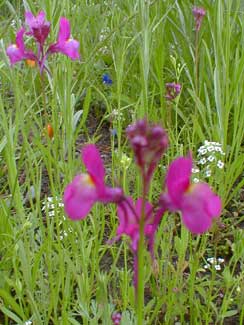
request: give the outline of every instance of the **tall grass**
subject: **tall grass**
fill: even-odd
[[[198,147],[205,139],[222,143],[226,155],[224,171],[212,175],[211,183],[222,197],[224,205],[222,222],[226,225],[223,231],[216,226],[211,233],[198,237],[192,236],[181,226],[178,216],[167,215],[162,220],[156,238],[157,265],[152,266],[148,255],[144,253],[145,295],[145,324],[173,324],[177,322],[195,324],[223,324],[230,317],[238,324],[244,321],[243,275],[244,255],[243,230],[237,226],[244,221],[242,215],[243,203],[239,201],[239,192],[243,185],[243,151],[244,121],[242,107],[244,101],[243,8],[241,1],[200,1],[196,4],[205,7],[207,14],[203,21],[199,36],[199,89],[195,89],[195,35],[191,1],[141,1],[84,1],[18,1],[0,1],[1,13],[0,102],[0,268],[1,324],[24,324],[29,319],[35,324],[111,324],[111,314],[115,309],[122,313],[122,324],[136,324],[132,275],[132,258],[125,240],[111,246],[106,241],[114,236],[118,220],[113,206],[95,206],[87,219],[75,224],[66,218],[60,203],[64,187],[82,168],[79,158],[77,143],[100,140],[109,129],[117,129],[117,134],[107,145],[113,149],[106,164],[113,177],[112,182],[124,182],[129,193],[136,197],[140,196],[141,185],[133,162],[127,170],[121,163],[122,154],[130,156],[124,135],[125,126],[142,116],[166,126],[168,105],[165,100],[165,82],[178,81],[183,87],[180,96],[169,106],[172,111],[172,124],[168,130],[171,146],[155,175],[150,194],[152,200],[156,200],[155,193],[161,191],[166,166],[175,157],[191,150],[196,158]],[[14,41],[14,35],[24,20],[24,12],[27,8],[35,14],[43,8],[52,24],[51,38],[53,42],[57,34],[59,18],[64,15],[71,21],[73,37],[80,41],[81,62],[70,62],[68,58],[58,55],[49,59],[50,76],[44,75],[44,95],[47,103],[48,119],[54,130],[54,137],[51,141],[43,131],[43,99],[39,72],[22,63],[10,68],[5,52],[6,46]],[[204,268],[208,257],[223,257],[225,261],[220,272],[213,266],[208,269]],[[237,215],[229,218],[224,209],[234,200]],[[109,73],[113,81],[112,87],[102,84],[102,73]],[[97,131],[90,126],[94,120],[100,125]],[[48,197],[53,197],[53,207],[47,204]],[[106,28],[105,37],[100,37]]]

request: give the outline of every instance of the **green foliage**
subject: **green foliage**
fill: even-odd
[[[166,215],[162,221],[156,239],[157,264],[152,265],[149,255],[145,263],[146,284],[145,309],[146,324],[172,324],[176,322],[196,324],[224,323],[230,317],[240,324],[244,322],[244,256],[243,229],[237,227],[244,223],[242,207],[239,202],[237,216],[233,219],[225,213],[233,200],[238,200],[240,191],[244,184],[243,175],[244,154],[243,150],[244,120],[242,109],[244,100],[243,7],[240,0],[198,1],[206,10],[198,40],[199,81],[196,85],[196,69],[194,20],[192,14],[192,0],[180,1],[175,0],[157,1],[128,0],[88,1],[17,0],[13,1],[0,1],[1,16],[0,85],[0,280],[0,324],[24,324],[29,319],[35,324],[111,324],[111,313],[116,310],[122,312],[122,324],[135,324],[135,312],[132,276],[132,258],[125,240],[111,246],[107,242],[115,233],[118,222],[114,208],[96,206],[86,220],[74,224],[65,217],[60,202],[65,185],[82,169],[77,152],[85,141],[97,141],[112,149],[106,164],[111,169],[112,181],[123,183],[126,191],[136,197],[140,194],[140,186],[133,163],[121,163],[124,154],[130,156],[124,135],[124,128],[137,118],[144,116],[167,127],[171,145],[154,178],[150,194],[151,200],[156,200],[155,194],[161,190],[166,167],[172,159],[191,150],[196,159],[198,146],[205,140],[221,142],[225,155],[225,168],[212,174],[210,182],[222,197],[224,206],[222,222],[227,225],[223,231],[216,226],[210,234],[194,238],[181,226],[178,216]],[[36,13],[43,8],[52,24],[51,37],[53,42],[57,34],[59,18],[64,15],[71,21],[72,35],[80,42],[81,62],[72,62],[61,54],[49,58],[50,75],[44,75],[44,97],[47,104],[47,117],[43,113],[44,105],[39,72],[21,63],[10,68],[5,49],[14,39],[16,31],[24,22],[24,13],[27,9]],[[181,95],[169,104],[165,99],[165,83],[174,81],[182,83]],[[207,257],[225,258],[223,269],[219,272],[213,265],[206,269]],[[43,130],[48,122],[53,126],[54,138],[50,140]],[[104,85],[101,78],[107,72],[114,82],[111,86]],[[117,137],[107,136],[111,129],[117,129]],[[53,197],[52,207],[48,204],[47,197]],[[171,124],[167,119],[169,110],[171,115]]]

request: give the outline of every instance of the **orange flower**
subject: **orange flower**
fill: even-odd
[[[47,124],[46,131],[49,138],[52,139],[54,135],[54,132],[52,127],[51,124]]]
[[[28,59],[27,58],[26,63],[29,67],[34,68],[36,64],[36,62],[34,60]]]

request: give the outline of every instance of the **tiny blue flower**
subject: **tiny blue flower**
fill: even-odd
[[[108,74],[103,74],[102,79],[104,84],[109,85],[113,84],[112,83],[112,80]]]

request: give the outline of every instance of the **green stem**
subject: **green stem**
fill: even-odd
[[[45,127],[47,122],[48,122],[47,108],[46,97],[45,93],[44,80],[44,76],[45,75],[41,74],[41,86],[42,98],[43,102],[44,116],[44,127]]]

